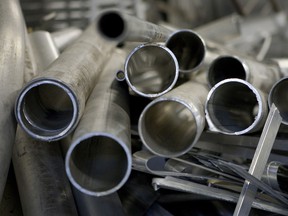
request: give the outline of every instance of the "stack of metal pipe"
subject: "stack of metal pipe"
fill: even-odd
[[[165,189],[193,193],[215,199],[237,203],[241,192],[241,185],[253,184],[256,199],[249,199],[253,208],[280,214],[287,215],[287,164],[267,158],[262,159],[265,166],[261,167],[260,177],[255,175],[251,167],[257,165],[256,155],[261,157],[261,143],[273,144],[281,122],[284,132],[288,121],[288,108],[285,102],[287,83],[285,60],[273,59],[260,61],[247,54],[211,41],[207,32],[213,32],[218,25],[209,25],[210,30],[200,31],[185,29],[174,30],[140,19],[117,10],[104,10],[84,31],[72,28],[52,34],[45,31],[35,31],[28,35],[17,2],[9,1],[7,10],[17,9],[19,13],[12,21],[7,21],[7,29],[14,22],[13,28],[21,29],[16,48],[8,51],[10,58],[3,58],[3,83],[16,82],[14,90],[4,87],[5,91],[3,112],[12,111],[15,101],[14,112],[18,125],[11,119],[3,119],[3,145],[11,145],[0,150],[0,161],[3,157],[3,182],[0,176],[0,198],[2,195],[14,143],[14,149],[12,159],[24,215],[128,215],[133,211],[125,204],[127,200],[133,204],[139,197],[130,191],[136,189],[134,172],[148,173],[152,190]],[[223,145],[225,135],[242,141],[244,135],[253,137],[260,141],[250,148],[255,149],[255,156],[249,157],[239,153],[239,163],[219,150],[209,149],[213,145]],[[143,215],[147,212],[170,214],[162,207],[166,204],[153,192],[154,204],[142,202]],[[8,39],[14,32],[0,29],[0,33],[12,44]],[[136,100],[143,100],[144,108],[137,104]],[[217,133],[219,140],[208,139]],[[239,149],[231,147],[233,153],[237,155]],[[148,190],[142,193],[144,198],[150,194]],[[260,32],[259,28],[255,28],[251,34]],[[141,146],[135,151],[133,143]],[[266,154],[274,151],[267,148]],[[8,49],[3,43],[3,50]]]

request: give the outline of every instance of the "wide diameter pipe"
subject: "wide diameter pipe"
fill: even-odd
[[[37,139],[45,141],[53,141],[58,140],[66,136],[74,130],[80,119],[83,113],[86,101],[92,90],[99,75],[102,71],[103,65],[107,60],[108,56],[116,45],[102,39],[96,34],[95,25],[92,23],[75,43],[65,50],[57,60],[52,63],[48,69],[34,78],[22,88],[15,105],[15,112],[18,123],[29,135]]]
[[[0,75],[1,73],[0,82],[1,82],[0,89],[0,96],[1,100],[0,107],[0,132],[1,136],[0,149],[0,201],[1,201],[6,181],[11,159],[15,137],[16,125],[17,125],[13,113],[13,108],[17,92],[22,87],[24,79],[25,42],[27,33],[25,29],[24,20],[18,0],[4,0],[0,2],[0,14],[1,18],[0,33],[0,48],[1,52],[0,63]]]
[[[129,109],[128,99],[129,93],[123,82],[118,82],[115,78],[116,71],[123,66],[125,58],[124,54],[117,51],[112,57],[109,63],[106,65],[100,78],[88,100],[84,114],[73,136],[71,145],[68,150],[66,156],[66,171],[69,179],[73,186],[83,193],[97,197],[111,194],[117,191],[127,180],[131,171],[132,156],[130,150],[131,143]]]
[[[175,56],[169,49],[164,46],[157,44],[142,44],[144,45],[137,46],[128,56],[125,62],[124,72],[126,81],[129,86],[135,93],[144,97],[152,98],[160,96],[166,93],[172,89],[178,80],[179,72],[178,68],[179,68],[177,60]]]
[[[245,80],[250,83],[255,87],[260,89],[265,92],[268,93],[275,82],[280,79],[281,74],[279,68],[276,64],[274,65],[270,64],[270,65],[260,62],[246,58],[230,55],[221,55],[212,62],[209,68],[208,73],[208,84],[212,87],[217,83],[225,79],[232,78],[236,78]]]
[[[24,216],[76,216],[78,215],[76,207],[69,182],[65,172],[65,166],[59,143],[46,143],[42,141],[36,140],[30,137],[18,126],[16,140],[13,156],[13,162],[23,213]]]
[[[138,128],[140,137],[144,145],[154,154],[164,157],[176,157],[185,153],[191,149],[200,137],[205,125],[205,118],[204,107],[206,99],[209,90],[203,85],[195,82],[190,81],[174,89],[168,93],[154,100],[149,104],[145,108],[142,112],[139,121]]]
[[[216,84],[209,92],[205,107],[206,119],[210,130],[230,135],[239,135],[259,131],[264,125],[268,113],[267,96],[260,90],[256,88],[246,81],[240,79],[236,79],[226,79]]]

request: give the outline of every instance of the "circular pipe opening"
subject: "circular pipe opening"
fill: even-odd
[[[181,30],[170,35],[166,42],[166,46],[173,52],[176,57],[178,61],[179,67],[180,72],[189,73],[187,72],[192,72],[198,69],[204,60],[205,56],[205,44],[201,37],[199,35],[192,31],[188,30]]]
[[[195,118],[191,110],[183,103],[178,101],[170,100],[161,100],[156,102],[153,102],[145,108],[140,117],[139,122],[139,130],[140,136],[143,142],[148,149],[155,154],[160,156],[169,157],[176,157],[181,155],[187,152],[192,146],[196,137],[197,127]]]
[[[178,78],[178,64],[176,59],[172,52],[164,46],[153,44],[145,44],[147,45],[142,45],[133,50],[128,57],[125,63],[125,78],[129,86],[134,92],[145,97],[156,97],[161,95],[167,92],[173,88]]]
[[[24,130],[34,137],[42,140],[51,141],[61,139],[71,131],[77,119],[77,109],[76,100],[73,94],[69,89],[55,81],[39,81],[28,86],[20,95],[17,102],[16,116],[20,124]]]
[[[99,17],[99,19],[97,23],[99,32],[105,37],[109,39],[116,39],[123,35],[125,28],[125,22],[121,15],[117,12],[115,11],[111,12],[112,11],[104,13]]]
[[[238,78],[244,80],[248,79],[247,78],[247,71],[244,64],[238,58],[231,56],[220,56],[212,62],[209,68],[208,73],[208,81],[210,86],[212,87],[219,82],[226,79],[233,78]]]
[[[74,186],[84,193],[97,196],[107,195],[116,191],[125,183],[129,176],[131,169],[131,160],[129,157],[129,153],[123,147],[123,145],[118,142],[113,138],[103,135],[95,135],[72,145],[68,151],[66,158],[66,169],[68,177]]]
[[[275,105],[278,109],[282,118],[282,123],[286,125],[288,125],[288,83],[288,79],[286,78],[284,78],[276,83],[272,88],[270,92],[268,101],[270,106],[274,103]]]
[[[240,80],[236,81],[234,80],[225,80],[219,83],[212,88],[209,93],[206,103],[206,114],[208,114],[207,118],[213,125],[219,131],[223,133],[233,135],[246,133],[251,131],[260,120],[259,119],[261,115],[262,108],[262,104],[260,96],[256,89],[251,85],[245,81]]]

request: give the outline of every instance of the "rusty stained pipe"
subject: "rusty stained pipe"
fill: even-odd
[[[279,68],[276,64],[266,64],[263,62],[259,62],[255,60],[249,59],[249,57],[244,58],[240,56],[225,55],[221,55],[212,62],[209,68],[208,73],[208,82],[211,88],[217,83],[225,79],[232,78],[236,78],[244,80],[250,83],[255,87],[260,89],[265,92],[268,93],[275,82],[280,79],[281,74]]]
[[[164,46],[157,44],[143,44],[136,47],[128,56],[125,62],[124,72],[125,74],[125,79],[127,83],[133,92],[144,97],[152,98],[160,96],[171,90],[173,88],[177,81],[179,74],[178,68],[179,68],[177,60],[175,56],[169,49]]]
[[[75,43],[65,50],[57,60],[52,63],[48,69],[34,78],[27,84],[22,89],[17,99],[15,106],[15,112],[18,123],[29,135],[37,139],[45,141],[53,141],[58,140],[66,136],[74,130],[80,119],[83,113],[86,101],[93,88],[98,77],[108,56],[112,51],[115,46],[115,44],[101,39],[96,33],[94,23],[92,23]]]
[[[184,84],[183,84],[164,95],[154,100],[149,104],[145,108],[142,112],[139,121],[138,128],[140,137],[144,145],[154,154],[164,157],[176,157],[185,153],[191,149],[200,137],[205,125],[205,119],[204,106],[208,92],[208,90],[204,85],[190,81]]]
[[[268,113],[267,96],[263,92],[244,80],[232,78],[224,80],[216,84],[209,92],[205,106],[206,119],[210,130],[213,131],[229,135],[239,135],[259,131],[264,125]]]
[[[4,0],[0,2],[0,15],[1,17],[0,34],[1,39],[0,44],[1,55],[0,60],[0,72],[1,76],[0,95],[1,100],[0,107],[0,111],[1,115],[0,120],[0,132],[1,136],[0,149],[0,201],[1,201],[6,181],[10,163],[13,149],[16,127],[16,122],[13,113],[13,108],[17,91],[22,87],[24,79],[25,49],[25,42],[27,34],[21,9],[17,0]]]
[[[66,154],[66,170],[68,178],[75,188],[88,195],[97,197],[111,194],[117,191],[127,180],[131,171],[132,158],[130,150],[131,146],[129,109],[128,98],[128,91],[122,82],[115,81],[115,73],[124,65],[125,55],[117,49],[111,59],[104,69],[102,74],[88,100],[84,114],[72,138],[72,142]]]

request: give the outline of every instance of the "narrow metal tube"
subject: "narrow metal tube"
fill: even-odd
[[[106,39],[119,42],[123,42],[127,41],[132,42],[164,42],[167,38],[171,31],[166,28],[149,22],[121,12],[117,10],[106,10],[101,13],[98,17],[97,22],[97,28],[100,34]]]
[[[165,45],[173,52],[176,57],[178,61],[179,67],[179,71],[182,73],[190,73],[196,71],[201,67],[203,62],[204,62],[205,57],[206,47],[204,40],[195,32],[191,30],[185,29],[183,30],[179,30],[171,34],[167,40],[166,39]]]
[[[203,85],[190,81],[174,89],[168,93],[154,100],[149,104],[145,108],[141,114],[138,126],[140,138],[145,146],[154,154],[165,157],[177,157],[189,151],[198,140],[204,128],[205,124],[204,104],[208,93],[207,88]]]
[[[15,105],[15,112],[18,123],[29,135],[37,139],[45,141],[53,141],[58,140],[66,136],[74,130],[80,119],[83,113],[86,101],[94,86],[98,76],[102,72],[103,64],[107,61],[107,57],[112,51],[116,44],[102,40],[96,33],[95,24],[92,23],[77,41],[63,52],[59,58],[51,64],[49,68],[34,78],[22,88]]]
[[[70,27],[59,31],[53,32],[51,33],[52,37],[57,49],[62,52],[62,51],[75,41],[75,40],[79,38],[83,31],[81,29],[74,27]]]
[[[270,65],[260,62],[246,58],[236,56],[228,55],[221,55],[212,62],[209,68],[208,73],[208,82],[211,87],[217,83],[225,79],[232,78],[236,78],[244,80],[250,83],[255,87],[258,88],[267,93],[269,92],[272,86],[280,77],[280,72],[279,68],[276,64],[274,65],[270,64]]]
[[[24,21],[19,3],[17,0],[4,0],[0,2],[0,13],[1,17],[0,34],[0,45],[1,49],[0,66],[1,64],[0,71],[1,76],[0,79],[1,83],[0,88],[0,96],[1,100],[0,107],[0,132],[1,136],[0,149],[0,201],[1,201],[8,172],[11,159],[14,142],[16,127],[15,117],[12,115],[17,91],[22,87],[24,79],[25,41],[26,33]]]
[[[205,107],[206,117],[210,130],[230,135],[239,135],[254,132],[260,130],[263,126],[265,122],[268,111],[266,96],[263,92],[256,88],[246,81],[239,79],[226,79],[216,84],[210,91],[208,95]]]
[[[288,125],[288,104],[287,106],[288,100],[287,96],[288,86],[288,77],[285,77],[283,78],[274,84],[274,86],[272,87],[268,97],[268,103],[270,107],[274,102],[275,105],[278,109],[282,118],[282,122],[284,125]]]
[[[166,93],[172,89],[176,83],[178,78],[179,71],[178,70],[178,63],[176,58],[172,52],[167,48],[161,45],[157,44],[144,44],[135,48],[129,55],[126,60],[124,68],[125,76],[126,81],[130,88],[136,93],[142,96],[152,98],[160,96]]]
[[[115,73],[124,63],[125,56],[116,52],[104,69],[100,78],[88,100],[84,114],[73,136],[71,145],[68,150],[66,156],[66,172],[69,179],[73,186],[83,193],[93,196],[103,196],[116,192],[127,180],[131,171],[132,156],[130,152],[131,139],[130,134],[130,124],[128,98],[128,90],[123,87],[123,82],[118,82],[115,78]]]
[[[45,143],[29,137],[19,126],[17,130],[16,141],[13,156],[13,162],[21,203],[24,216],[76,216],[78,215],[70,185],[65,172],[65,167],[60,146],[56,143]]]

